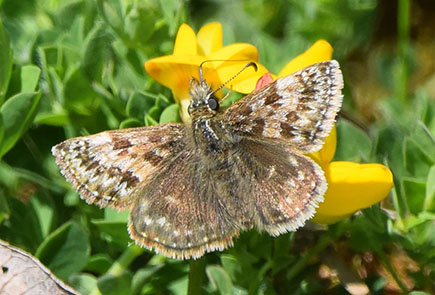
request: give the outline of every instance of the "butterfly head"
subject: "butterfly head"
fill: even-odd
[[[219,109],[219,101],[211,87],[205,80],[198,81],[192,77],[190,84],[190,91],[191,101],[188,110],[191,117],[193,121],[198,118],[208,118],[212,117],[216,115]]]
[[[197,118],[210,118],[216,115],[219,109],[219,99],[215,95],[215,93],[222,89],[226,85],[235,78],[248,67],[253,67],[257,72],[257,66],[254,62],[250,62],[244,66],[241,70],[216,89],[212,90],[210,85],[203,79],[202,69],[202,65],[207,62],[211,62],[214,60],[207,60],[202,62],[199,68],[199,81],[194,78],[191,79],[190,84],[190,91],[191,101],[188,110],[193,122]],[[232,60],[235,61],[240,61],[238,60]]]

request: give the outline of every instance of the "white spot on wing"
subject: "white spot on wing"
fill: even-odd
[[[157,223],[161,226],[163,226],[166,222],[166,218],[164,217],[160,217],[162,218],[157,219]]]
[[[112,142],[112,138],[110,137],[108,132],[104,132],[97,134],[88,138],[91,144],[94,145],[101,145]]]
[[[298,179],[299,181],[303,181],[305,179],[305,175],[302,171],[298,171]]]

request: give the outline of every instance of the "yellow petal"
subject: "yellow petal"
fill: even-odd
[[[192,28],[188,25],[186,24],[182,24],[178,30],[174,46],[173,54],[176,55],[196,55],[197,53],[197,41],[195,33]]]
[[[198,56],[185,56],[171,55],[155,58],[150,60],[145,63],[145,68],[148,74],[159,83],[171,89],[176,96],[183,97],[189,96],[189,85],[191,77],[199,78],[199,65],[205,58]]]
[[[256,62],[258,70],[256,72],[252,67],[245,70],[233,80],[227,86],[237,92],[246,93],[252,92],[255,88],[256,83],[259,78],[268,71],[264,66],[258,63],[258,50],[253,45],[245,43],[236,43],[224,47],[206,57],[211,60],[223,60],[220,62],[213,62],[214,67],[217,69],[217,74],[222,82],[226,82],[239,72],[244,66],[250,62]]]
[[[333,50],[332,46],[325,40],[318,40],[306,51],[300,55],[296,57],[285,66],[278,76],[280,77],[292,74],[301,69],[313,64],[331,59]]]
[[[327,214],[320,212],[316,212],[315,216],[310,220],[311,222],[319,224],[332,224],[344,219],[345,219],[351,216],[353,214],[337,215],[333,215]]]
[[[326,139],[324,144],[321,150],[317,152],[313,153],[312,152],[309,156],[315,160],[316,162],[325,167],[330,162],[331,162],[335,154],[337,141],[336,128],[335,123],[330,133]]]
[[[343,162],[339,161],[330,163],[325,169],[325,173],[328,181],[328,189],[325,195],[325,200],[319,207],[315,216],[311,221],[319,223],[325,222],[325,217],[342,219],[358,210],[369,207],[385,198],[391,189],[393,184],[393,177],[391,171],[383,165],[374,163],[372,164],[361,164],[350,162]]]
[[[213,52],[207,56],[207,59],[216,60],[223,60],[219,62],[213,62],[215,67],[219,67],[223,64],[227,64],[229,60],[242,60],[241,62],[245,64],[250,61],[258,61],[258,51],[253,45],[246,43],[235,43],[224,47],[217,51]],[[236,62],[230,62],[233,64]]]
[[[145,67],[148,74],[161,84],[171,89],[173,94],[174,100],[179,104],[181,116],[184,122],[188,122],[190,119],[187,110],[187,108],[190,102],[190,95],[189,91],[190,81],[192,77],[199,80],[199,66],[204,59],[204,57],[196,56],[179,56],[171,55],[153,59],[145,63]],[[205,64],[203,67],[203,75],[207,78],[207,82],[213,85],[221,85],[222,83],[217,75],[216,70],[209,65]]]
[[[249,93],[254,92],[257,81],[265,74],[269,71],[262,65],[256,62],[257,66],[257,71],[254,70],[254,68],[248,68],[246,69],[230,82],[225,86],[239,93]],[[217,69],[217,73],[221,81],[226,82],[239,72],[248,62],[244,62],[240,63],[227,63],[226,66],[222,66]]]
[[[220,50],[223,46],[223,42],[222,25],[217,22],[213,22],[202,27],[197,35],[199,50],[199,55],[207,56],[213,52]]]
[[[190,116],[188,112],[188,108],[190,104],[190,95],[189,97],[183,98],[178,98],[180,109],[180,115],[183,122],[187,123],[191,121],[191,120]]]

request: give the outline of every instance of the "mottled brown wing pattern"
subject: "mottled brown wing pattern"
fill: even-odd
[[[86,202],[96,204],[101,207],[110,207],[120,209],[128,207],[137,195],[135,192],[137,188],[146,184],[148,180],[158,169],[159,165],[164,163],[164,159],[171,158],[184,148],[184,124],[166,124],[164,125],[108,131],[93,135],[69,139],[53,147],[52,151],[60,168],[61,172],[79,193]]]
[[[169,163],[139,192],[140,196],[132,206],[129,225],[129,232],[132,238],[140,245],[169,257],[180,259],[197,258],[208,252],[216,250],[222,250],[233,244],[232,238],[238,236],[240,227],[237,220],[228,214],[229,207],[225,207],[221,200],[231,198],[230,191],[220,191],[215,189],[214,172],[206,168],[207,163],[202,162],[197,153],[187,148]]]
[[[342,97],[341,90],[343,86],[342,74],[337,61],[333,60],[315,64],[305,68],[293,74],[279,79],[258,91],[251,94],[229,107],[222,117],[228,127],[247,136],[268,138],[285,142],[297,150],[305,153],[318,151],[323,144],[333,125],[336,115],[342,105]]]
[[[251,169],[255,177],[250,184],[251,189],[249,194],[253,200],[253,223],[260,230],[264,230],[274,236],[291,231],[293,231],[300,227],[310,218],[314,215],[315,209],[323,200],[323,196],[327,188],[323,170],[314,161],[307,157],[295,153],[291,150],[286,149],[279,145],[273,144],[266,142],[257,142],[250,140],[246,140],[241,143],[241,148],[246,154],[244,162],[250,161],[255,163]]]
[[[256,227],[275,236],[289,231],[293,231],[304,224],[306,220],[313,216],[315,209],[322,200],[327,187],[323,172],[319,166],[307,157],[295,153],[276,144],[243,139],[237,148],[230,151],[224,156],[210,161],[187,148],[161,170],[159,174],[137,193],[141,196],[132,204],[129,226],[129,232],[133,239],[141,245],[169,257],[180,259],[197,258],[208,252],[225,249],[233,244],[233,238],[238,236],[240,231]]]

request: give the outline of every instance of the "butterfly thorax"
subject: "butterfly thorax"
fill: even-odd
[[[228,149],[238,139],[227,132],[219,118],[220,117],[219,108],[219,101],[214,94],[209,84],[204,81],[199,82],[192,78],[190,88],[191,102],[188,109],[192,121],[191,124],[191,134],[196,148],[199,152],[203,152],[207,154],[211,154],[222,153]]]

